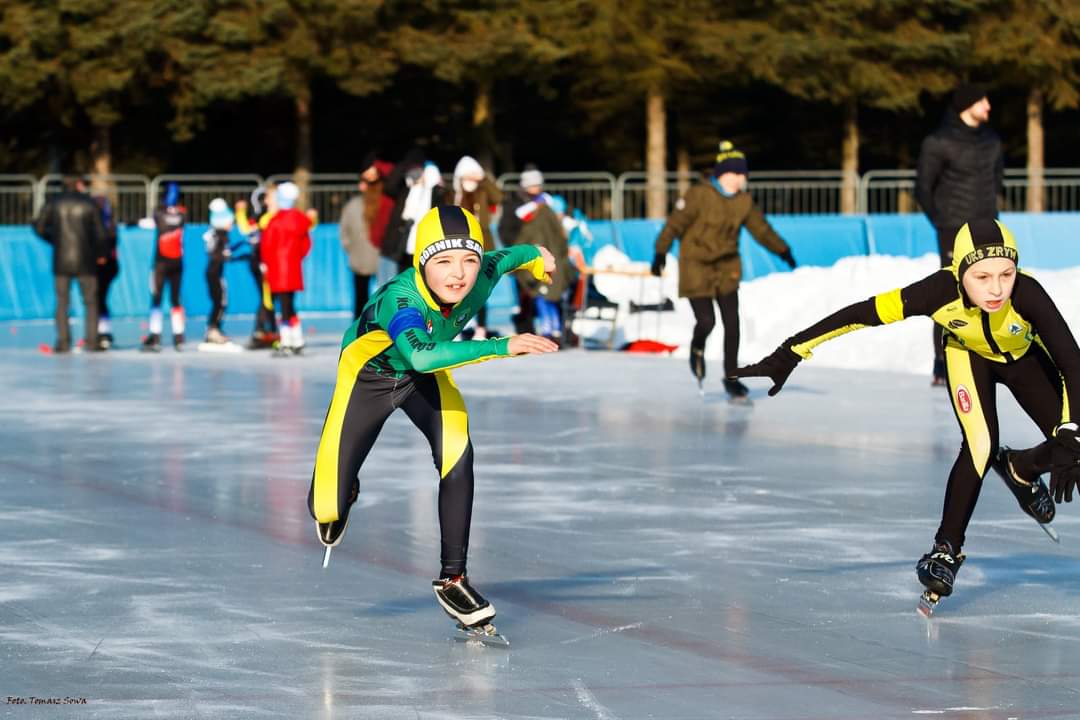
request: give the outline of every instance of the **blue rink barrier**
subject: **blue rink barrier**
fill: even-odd
[[[768,221],[789,244],[800,265],[830,266],[843,257],[876,254],[916,257],[937,251],[936,233],[922,214],[853,216],[771,216]],[[51,318],[55,305],[51,267],[51,248],[27,226],[0,226],[0,320]],[[1080,266],[1080,213],[1005,213],[1001,218],[1016,235],[1023,267],[1051,269]],[[339,242],[337,224],[324,223],[312,230],[313,249],[303,263],[306,290],[296,296],[299,311],[350,311],[353,303],[352,277]],[[149,309],[149,274],[151,269],[154,231],[122,226],[119,243],[120,273],[110,290],[109,303],[113,317],[145,316]],[[589,221],[593,240],[584,250],[590,263],[598,249],[614,243],[634,261],[650,262],[663,220]],[[190,225],[184,233],[185,252],[181,299],[188,315],[199,316],[209,313],[210,301],[205,278],[207,258],[202,237],[207,225]],[[246,260],[226,264],[229,314],[251,314],[259,304],[259,295]],[[755,242],[744,229],[740,237],[744,281],[787,270],[787,266]],[[515,303],[511,279],[501,281],[488,305],[493,310],[507,310]],[[73,291],[73,313],[83,312],[77,292]],[[233,243],[240,243],[241,237],[234,232]]]

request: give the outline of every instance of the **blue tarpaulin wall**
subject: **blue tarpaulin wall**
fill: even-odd
[[[922,214],[856,216],[775,216],[768,218],[780,235],[789,243],[800,265],[830,266],[843,257],[873,253],[916,257],[937,251],[936,233]],[[0,320],[50,318],[54,310],[51,247],[39,239],[28,226],[0,226]],[[1023,267],[1043,269],[1080,266],[1080,213],[1027,214],[1006,212],[1001,218],[1017,237]],[[312,231],[313,248],[303,265],[306,289],[297,296],[299,311],[340,311],[352,309],[352,278],[339,242],[336,224],[321,224]],[[124,226],[120,231],[120,274],[110,290],[109,305],[114,317],[145,316],[149,308],[149,283],[154,231]],[[619,222],[592,221],[588,224],[594,239],[585,252],[589,262],[601,246],[615,243],[634,261],[650,261],[662,220],[628,220]],[[206,256],[202,237],[208,226],[193,225],[186,227],[182,301],[189,316],[206,315],[211,306],[205,278]],[[230,313],[252,314],[259,302],[258,293],[246,262],[230,262],[226,268]],[[786,269],[786,265],[751,239],[744,229],[740,241],[744,281]],[[508,308],[514,300],[509,280],[500,284],[489,305]],[[73,292],[73,311],[82,313],[78,293]]]

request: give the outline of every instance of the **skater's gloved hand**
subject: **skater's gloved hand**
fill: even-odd
[[[780,391],[791,373],[800,361],[801,357],[784,346],[782,346],[758,363],[737,369],[733,375],[735,377],[769,377],[775,385],[768,391],[768,396],[774,396]]]
[[[665,267],[666,261],[666,254],[662,253],[655,253],[650,269],[651,274],[655,276],[661,276]]]
[[[790,248],[779,255],[779,258],[789,266],[792,270],[796,268],[797,264],[792,254]]]
[[[1049,489],[1057,503],[1071,502],[1073,498],[1073,490],[1080,481],[1080,427],[1075,423],[1067,423],[1058,426],[1054,431],[1053,444],[1051,451],[1051,476]]]

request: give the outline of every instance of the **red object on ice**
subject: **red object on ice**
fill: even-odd
[[[654,340],[635,340],[624,345],[622,351],[645,353],[659,353],[666,352],[670,354],[675,351],[678,347],[677,345],[670,345]]]
[[[40,343],[38,347],[39,351],[45,354],[53,354],[53,348],[49,344],[45,343]]]

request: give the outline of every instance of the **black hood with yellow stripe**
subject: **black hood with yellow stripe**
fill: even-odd
[[[959,284],[963,275],[970,266],[983,259],[998,257],[1009,259],[1018,265],[1018,252],[1015,238],[1004,224],[996,220],[978,220],[962,225],[954,240],[953,261],[950,269]]]
[[[424,265],[434,256],[447,250],[469,250],[483,258],[483,237],[480,223],[473,214],[461,207],[452,205],[432,208],[422,217],[417,226],[415,250],[413,258],[417,288],[428,305],[434,309],[439,309],[439,303],[432,294],[425,281],[423,271]]]

